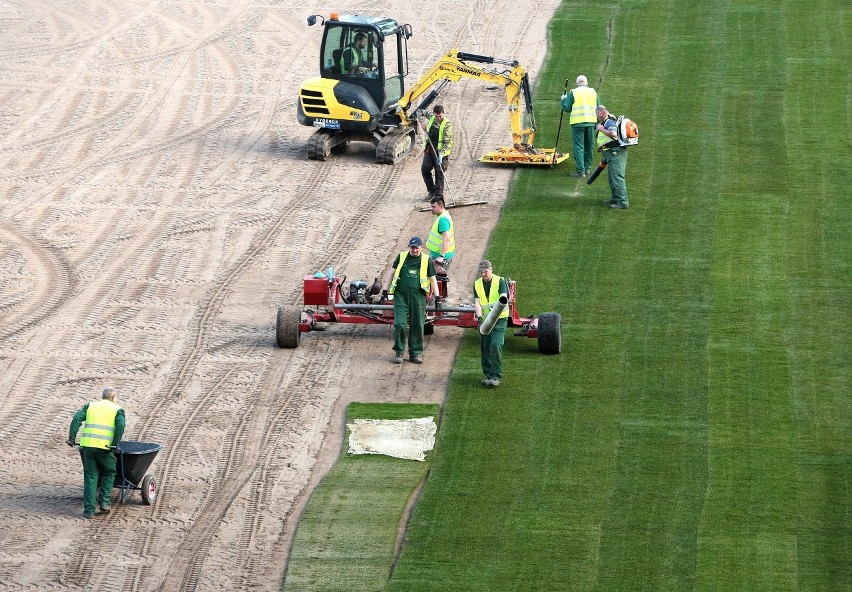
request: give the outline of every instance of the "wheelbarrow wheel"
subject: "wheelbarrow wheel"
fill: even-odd
[[[562,346],[561,315],[557,313],[549,312],[540,314],[538,322],[538,346],[539,352],[546,355],[557,354],[561,352]]]
[[[147,474],[143,479],[141,485],[141,494],[144,505],[152,505],[156,500],[158,493],[158,488],[156,480],[153,475]]]
[[[425,325],[424,326],[424,335],[433,335],[435,332],[435,326],[432,324],[427,324]]]
[[[301,310],[295,306],[280,306],[277,311],[276,328],[276,342],[279,348],[286,348],[290,349],[298,347],[300,339]]]

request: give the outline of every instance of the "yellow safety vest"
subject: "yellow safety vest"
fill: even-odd
[[[614,140],[606,134],[600,131],[596,131],[596,137],[597,145],[600,146]],[[606,126],[607,121],[611,120],[615,121],[615,117],[609,116],[600,124]]]
[[[107,399],[102,399],[91,402],[88,406],[85,423],[80,442],[81,447],[109,449],[112,444],[115,428],[115,419],[117,413],[122,407]]]
[[[452,144],[444,145],[444,135],[445,129],[449,122],[445,115],[439,126],[438,142],[437,146],[434,147],[438,154],[445,152],[442,156],[448,156],[451,150]],[[426,127],[426,137],[424,141],[424,147],[428,146],[429,142],[429,132],[435,120],[434,114],[429,120]]]
[[[443,246],[443,237],[438,231],[439,223],[442,217],[446,217],[449,221],[450,225],[449,232],[449,247],[445,256],[453,256],[455,249],[454,226],[453,221],[449,213],[445,212],[435,218],[426,242],[426,248],[432,252],[436,252],[440,254]]]
[[[428,294],[429,290],[428,267],[429,258],[421,253],[420,270],[420,283],[422,290]],[[389,294],[394,294],[396,286],[400,276],[405,260],[409,255],[409,251],[401,251],[399,258],[399,262],[395,270],[395,273],[389,290]]]
[[[589,87],[576,87],[572,92],[574,100],[569,120],[569,124],[584,123],[594,123],[596,119],[595,109],[596,111],[597,96],[595,90]]]
[[[351,67],[363,66],[366,65],[366,61],[363,56],[363,50],[352,45],[345,48],[341,54],[340,63],[340,69],[342,74],[349,74],[349,71],[345,69],[344,55],[348,52],[351,57]]]
[[[500,281],[504,278],[492,274],[492,278],[488,296],[486,297],[484,289],[484,282],[481,277],[476,280],[474,284],[475,292],[479,300],[483,312],[483,316],[487,317],[493,306],[499,301],[499,289]],[[509,318],[510,307],[506,306],[498,318]]]

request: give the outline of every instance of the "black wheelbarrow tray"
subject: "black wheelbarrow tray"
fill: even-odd
[[[163,445],[157,443],[121,441],[116,451],[117,458],[116,475],[113,487],[121,490],[120,501],[124,503],[128,490],[140,490],[143,502],[148,506],[155,502],[158,492],[158,486],[156,480],[152,474],[145,474]]]
[[[116,474],[113,487],[120,490],[120,502],[124,503],[129,490],[140,490],[143,502],[148,506],[155,502],[158,492],[158,486],[153,474],[145,474],[163,445],[157,443],[121,441],[115,452],[117,458],[116,469]],[[84,451],[79,448],[81,459]]]

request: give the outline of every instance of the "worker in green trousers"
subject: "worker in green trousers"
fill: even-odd
[[[112,387],[105,387],[102,392],[102,399],[88,403],[75,413],[70,426],[67,444],[73,448],[79,427],[85,422],[80,442],[80,447],[84,471],[84,518],[93,519],[97,500],[101,513],[110,513],[110,496],[116,476],[116,457],[113,449],[119,445],[125,429],[125,414],[123,409],[115,403],[116,389]]]
[[[507,305],[500,314],[490,332],[484,333],[480,330],[481,367],[485,377],[481,382],[482,386],[491,387],[499,386],[503,373],[503,349],[510,310]],[[506,279],[500,276],[494,275],[491,262],[483,259],[479,264],[478,269],[481,276],[474,283],[474,303],[475,315],[481,326],[490,314],[492,309],[498,302],[501,296],[508,298],[508,285]]]
[[[423,340],[426,317],[426,297],[430,292],[435,295],[439,295],[434,263],[428,255],[422,254],[423,242],[419,237],[412,237],[409,242],[409,250],[400,252],[395,259],[386,277],[383,291],[386,297],[393,294],[394,318],[394,341],[393,348],[395,355],[393,362],[397,364],[402,363],[406,344],[406,328],[408,328],[408,340],[409,360],[419,365],[423,360]]]

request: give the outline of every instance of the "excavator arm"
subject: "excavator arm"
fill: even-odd
[[[407,126],[412,124],[412,119],[417,112],[427,108],[434,100],[447,82],[457,82],[464,77],[498,85],[505,87],[507,109],[509,113],[513,144],[533,145],[535,130],[533,108],[528,76],[526,70],[516,61],[501,60],[496,58],[460,52],[452,50],[437,61],[424,76],[419,79],[398,101],[398,112],[402,125]],[[500,64],[507,67],[501,71],[484,69],[466,62],[474,62],[488,64]],[[416,109],[412,110],[412,103],[422,96],[439,81],[439,86],[426,95]],[[522,99],[525,109],[521,110]],[[524,122],[524,113],[527,117]]]
[[[554,149],[535,149],[534,142],[536,128],[533,109],[532,96],[527,72],[517,61],[499,59],[492,57],[460,52],[452,50],[441,58],[414,84],[403,95],[394,107],[402,128],[414,127],[417,113],[428,108],[446,84],[467,78],[504,86],[506,95],[506,103],[511,125],[512,146],[497,149],[483,156],[479,161],[500,164],[523,164],[552,166],[568,159],[568,154],[557,154]],[[504,65],[502,70],[497,68],[487,69],[469,63]],[[415,109],[412,104],[422,97],[421,101]]]

